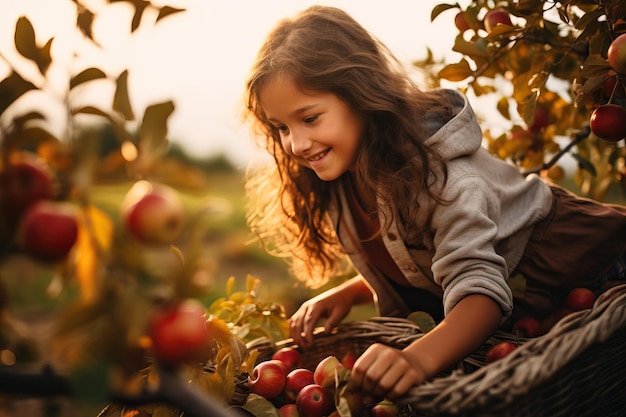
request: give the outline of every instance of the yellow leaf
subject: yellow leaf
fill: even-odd
[[[230,276],[227,281],[226,286],[226,295],[229,296],[233,291],[235,283],[235,278],[234,276]]]
[[[211,315],[207,320],[207,328],[209,333],[220,345],[227,346],[231,345],[231,340],[233,335],[228,324],[223,320]]]
[[[468,62],[464,57],[457,63],[447,65],[439,71],[438,76],[445,79],[455,82],[462,81],[471,76],[473,72]]]
[[[260,280],[249,274],[247,276],[247,284],[246,288],[249,293],[253,293],[255,289],[260,282]]]

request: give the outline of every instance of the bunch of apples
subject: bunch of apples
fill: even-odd
[[[549,332],[555,324],[568,315],[574,312],[586,310],[592,308],[597,296],[591,289],[583,287],[575,287],[568,291],[562,303],[549,315],[541,319],[537,317],[528,315],[520,318],[513,324],[512,331],[516,337],[536,338]],[[488,350],[485,356],[485,362],[489,364],[505,357],[518,347],[519,342],[505,340],[494,344]]]
[[[326,356],[311,370],[303,366],[301,352],[296,347],[285,347],[276,351],[269,360],[258,363],[253,369],[248,381],[250,392],[269,400],[277,409],[281,417],[337,417],[352,416],[393,417],[398,415],[398,407],[390,401],[379,401],[373,404],[365,404],[366,399],[362,393],[338,388],[340,381],[346,381],[357,357],[349,350],[340,359],[333,355]]]
[[[60,186],[55,174],[46,160],[29,151],[17,151],[5,158],[0,168],[0,214],[3,233],[15,236],[16,247],[35,260],[47,263],[59,262],[67,257],[77,241],[79,227],[78,222],[78,208],[73,204],[60,199]]]

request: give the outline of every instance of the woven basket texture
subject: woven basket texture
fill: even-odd
[[[500,331],[495,334],[478,350],[451,371],[437,376],[428,382],[412,388],[398,404],[410,410],[412,416],[511,417],[626,417],[626,284],[621,284],[608,290],[597,299],[592,309],[570,314],[557,323],[547,334],[536,338],[516,338],[513,334]],[[372,343],[381,343],[398,348],[403,348],[424,334],[419,327],[408,320],[386,317],[377,317],[369,320],[342,323],[331,333],[317,333],[312,347],[301,350],[290,338],[274,344],[263,338],[248,343],[249,349],[260,349],[259,361],[269,359],[276,350],[289,345],[300,349],[305,367],[313,369],[320,360],[329,355],[340,357],[349,350],[361,355]],[[484,363],[485,352],[493,344],[503,340],[519,341],[519,347],[503,359],[489,364]]]

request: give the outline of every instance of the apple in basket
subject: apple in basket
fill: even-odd
[[[281,417],[298,417],[300,416],[298,412],[297,407],[294,403],[289,403],[281,406],[278,410]]]
[[[505,357],[517,348],[517,344],[511,341],[506,340],[496,343],[489,348],[485,356],[485,360],[487,364],[492,363]]]
[[[357,358],[356,354],[352,351],[347,351],[342,357],[341,359],[341,363],[346,369],[350,370],[353,368]]]
[[[530,316],[524,316],[517,320],[513,326],[512,329],[513,334],[523,337],[533,338],[542,335],[542,329],[541,322],[537,318]]]
[[[321,360],[316,366],[314,372],[314,379],[315,383],[327,389],[334,389],[335,387],[336,376],[348,371],[342,364],[336,356],[330,355]]]
[[[303,388],[298,394],[296,400],[296,404],[300,417],[321,417],[326,416],[332,412],[334,408],[334,399],[332,394],[328,390],[317,384],[312,384]]]
[[[254,368],[248,379],[248,386],[251,392],[261,396],[269,400],[276,398],[283,392],[286,380],[286,375],[282,363],[277,360],[268,360],[259,363]]]
[[[314,378],[313,373],[311,370],[304,368],[296,368],[287,374],[286,379],[284,391],[284,396],[286,400],[290,402],[295,403],[298,394],[305,386],[309,385],[314,384]]]
[[[591,290],[587,288],[582,287],[578,287],[570,290],[565,299],[563,305],[566,308],[572,311],[580,311],[592,308],[594,303],[596,299],[595,293]]]
[[[300,352],[296,349],[291,347],[285,347],[278,350],[273,354],[271,359],[278,360],[282,362],[285,366],[285,369],[287,374],[291,371],[302,366],[302,360]]]
[[[399,409],[392,401],[384,400],[378,403],[377,403],[370,408],[368,416],[372,417],[394,417],[398,416]]]

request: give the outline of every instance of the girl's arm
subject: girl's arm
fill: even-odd
[[[319,319],[326,318],[324,325],[325,331],[329,331],[341,321],[348,313],[353,305],[370,303],[374,300],[372,291],[360,274],[334,288],[326,291],[307,301],[293,314],[289,320],[290,328],[290,334],[296,343],[303,346],[309,345],[313,340],[313,331],[317,325]]]
[[[459,301],[443,321],[428,333],[402,350],[395,349],[382,344],[374,344],[357,360],[351,373],[350,388],[365,392],[371,395],[392,400],[402,396],[413,386],[421,383],[452,367],[474,351],[497,330],[501,322],[502,314],[500,306],[489,297],[481,294],[472,294]]]

